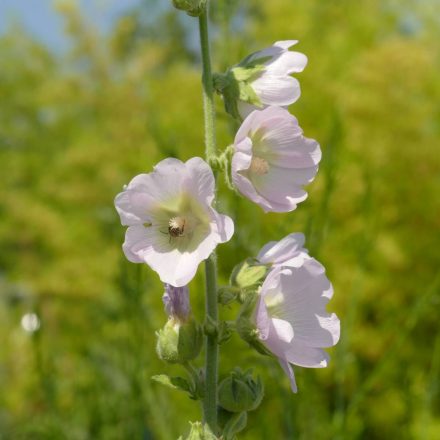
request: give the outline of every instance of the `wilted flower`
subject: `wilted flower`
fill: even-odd
[[[235,137],[234,146],[235,151],[232,161],[232,178],[235,185],[241,193],[259,205],[267,212],[288,212],[294,210],[298,203],[306,199],[308,193],[301,187],[313,180],[317,172],[321,154],[320,146],[315,140],[304,137],[302,130],[299,126],[297,119],[286,110],[279,107],[269,107],[261,111],[257,110],[251,113],[242,124]]]
[[[307,63],[307,57],[301,53],[287,50],[292,46],[296,44],[297,40],[276,41],[272,46],[256,52],[248,56],[237,65],[233,67],[224,75],[214,75],[216,90],[223,94],[227,111],[235,117],[239,114],[242,119],[255,109],[273,105],[284,107],[293,103],[300,97],[300,86],[298,80],[290,76],[293,73],[302,72]]]
[[[188,286],[176,287],[169,284],[164,284],[165,290],[162,298],[165,308],[165,310],[169,318],[177,321],[184,322],[189,318],[191,311],[190,303],[189,298],[189,290]]]
[[[233,234],[234,228],[232,220],[227,216],[219,214],[211,205],[214,199],[214,176],[208,164],[200,158],[195,157],[184,163],[177,159],[169,158],[159,162],[151,173],[137,175],[121,193],[116,196],[115,205],[121,219],[122,224],[128,226],[123,247],[124,252],[129,261],[136,263],[146,263],[159,274],[162,281],[177,287],[185,286],[194,276],[199,263],[207,258],[219,243],[227,242]]]
[[[168,320],[164,327],[157,332],[157,345],[156,347],[159,358],[167,362],[174,363],[184,363],[197,357],[202,346],[203,340],[203,332],[201,327],[193,317],[191,311],[188,286],[176,287],[165,283],[165,291],[162,299],[164,303],[166,312],[168,316]]]
[[[313,258],[308,258],[298,267],[274,266],[262,286],[257,301],[252,320],[254,329],[249,331],[264,348],[277,357],[282,367],[289,377],[293,393],[297,391],[292,364],[303,367],[316,368],[322,368],[327,366],[329,355],[321,348],[333,346],[338,342],[340,333],[340,321],[334,313],[330,314],[326,312],[326,305],[333,294],[332,286],[325,274],[325,270],[322,265]]]

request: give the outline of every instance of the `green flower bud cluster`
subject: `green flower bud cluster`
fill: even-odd
[[[173,4],[175,8],[186,12],[189,16],[197,17],[201,15],[205,11],[206,7],[207,0],[173,0]]]

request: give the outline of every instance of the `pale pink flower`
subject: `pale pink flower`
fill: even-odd
[[[306,199],[307,193],[302,187],[313,180],[317,172],[321,154],[320,146],[315,140],[304,137],[302,129],[299,127],[297,119],[286,110],[279,107],[269,107],[263,110],[255,110],[243,122],[236,135],[234,143],[234,153],[232,161],[232,178],[235,185],[242,194],[259,205],[267,212],[288,212],[296,209],[298,203]]]
[[[254,317],[259,341],[272,353],[276,356],[290,380],[292,392],[298,392],[293,371],[291,364],[303,367],[314,368],[322,368],[327,366],[330,357],[322,348],[333,346],[338,342],[340,334],[340,323],[338,318],[334,313],[330,314],[326,312],[326,305],[333,294],[332,286],[326,276],[324,267],[312,257],[304,260],[298,267],[274,266],[264,282],[259,293]]]
[[[177,287],[185,286],[194,276],[201,261],[206,260],[218,244],[228,241],[233,234],[234,226],[230,217],[220,214],[211,206],[214,199],[214,176],[208,164],[200,158],[196,157],[184,163],[177,159],[169,158],[162,161],[155,166],[153,172],[136,176],[121,193],[116,196],[115,205],[121,219],[122,224],[128,226],[123,249],[128,260],[135,263],[146,263],[159,274],[161,281]]]
[[[307,57],[302,53],[287,50],[292,46],[299,42],[296,40],[276,41],[272,46],[256,52],[252,54],[242,61],[238,66],[244,67],[262,64],[263,68],[260,73],[248,81],[256,95],[261,105],[257,106],[252,103],[239,100],[237,104],[240,115],[243,119],[255,109],[270,106],[288,106],[296,101],[299,97],[301,92],[299,83],[297,79],[290,76],[293,73],[298,73],[303,71],[307,63]]]

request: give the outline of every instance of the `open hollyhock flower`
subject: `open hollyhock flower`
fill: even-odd
[[[244,59],[238,64],[229,69],[225,74],[214,74],[214,86],[218,92],[222,94],[225,102],[226,111],[234,117],[243,119],[255,109],[261,109],[271,105],[285,107],[295,102],[300,97],[300,86],[298,80],[289,75],[293,73],[302,72],[307,63],[307,57],[301,53],[287,50],[292,46],[296,44],[297,40],[277,41],[271,46],[251,54]]]
[[[214,176],[208,164],[200,158],[195,157],[184,163],[177,159],[169,158],[162,161],[155,166],[153,172],[136,176],[115,199],[115,205],[121,219],[122,224],[128,226],[123,247],[124,252],[129,261],[136,263],[146,263],[159,274],[162,281],[177,287],[185,286],[194,276],[199,263],[207,258],[219,243],[227,242],[233,234],[234,228],[232,220],[227,216],[219,214],[211,205],[214,199]]]
[[[321,154],[320,146],[315,140],[304,137],[302,129],[299,127],[297,119],[286,110],[279,107],[269,107],[263,110],[255,110],[243,122],[236,135],[234,142],[234,153],[232,161],[232,178],[235,185],[242,194],[259,205],[267,212],[288,212],[294,210],[298,203],[306,199],[307,193],[302,187],[313,180],[317,172]]]
[[[298,43],[298,40],[286,40],[275,42],[272,46],[256,52],[252,54],[242,61],[238,66],[257,66],[261,64],[263,68],[254,76],[248,81],[259,100],[261,104],[255,105],[250,99],[246,101],[240,100],[238,103],[238,110],[242,118],[244,118],[255,109],[270,106],[287,106],[295,102],[300,96],[300,86],[298,80],[290,75],[293,73],[298,73],[303,71],[307,64],[307,57],[302,53],[287,50],[292,46]]]
[[[274,266],[262,286],[259,295],[253,318],[258,340],[267,350],[277,357],[282,367],[287,374],[290,380],[292,391],[297,393],[297,388],[291,363],[302,367],[317,368],[327,367],[329,356],[322,348],[333,346],[338,342],[340,334],[340,323],[338,318],[334,313],[330,314],[326,312],[326,305],[333,294],[332,286],[326,276],[324,267],[313,258],[303,260],[302,264],[298,267]]]

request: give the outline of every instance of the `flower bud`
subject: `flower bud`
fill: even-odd
[[[249,371],[244,373],[240,369],[236,368],[231,373],[231,374],[220,383],[218,393],[220,406],[230,412],[238,412],[251,411],[257,408],[261,402],[264,394],[264,387],[259,377],[255,380],[252,376]]]
[[[241,289],[233,286],[223,286],[218,289],[218,302],[223,305],[228,305],[236,300]]]
[[[203,424],[199,422],[194,422],[196,423],[191,423],[191,430],[186,440],[217,440],[217,438],[212,432],[208,425],[203,425]]]
[[[201,15],[204,11],[206,7],[206,0],[173,0],[173,4],[176,9],[182,10],[186,12],[189,16],[197,17]]]
[[[268,269],[267,265],[260,264],[257,260],[250,258],[239,264],[235,266],[232,272],[230,281],[233,286],[237,286],[243,289],[258,287],[263,281],[267,273]]]
[[[170,318],[165,326],[157,334],[157,352],[160,359],[170,363],[185,363],[197,357],[201,349],[203,341],[203,332],[201,326],[192,318],[183,323]]]

